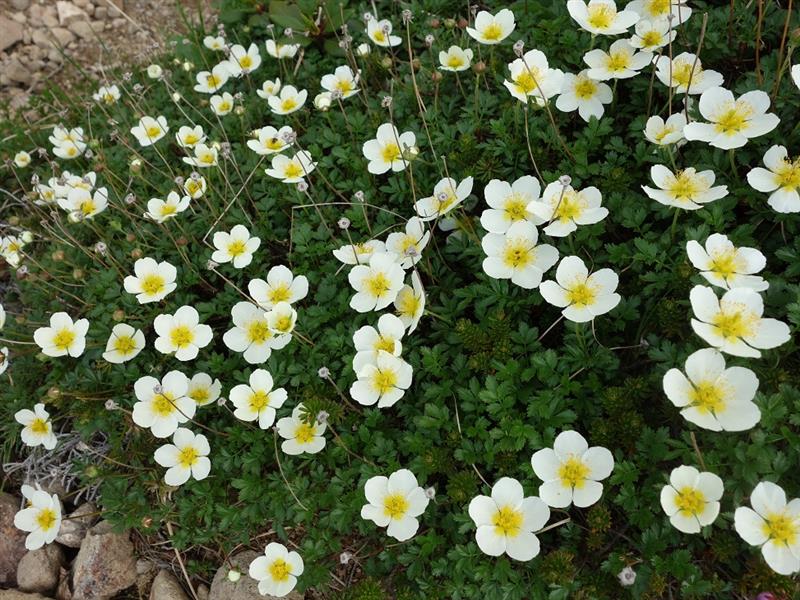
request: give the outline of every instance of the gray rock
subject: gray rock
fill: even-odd
[[[70,575],[68,570],[61,567],[60,572],[59,583],[55,593],[55,600],[72,600],[72,593],[70,587]]]
[[[6,66],[6,74],[10,81],[27,86],[31,81],[32,77],[32,73],[30,69],[30,65],[26,68],[15,56]]]
[[[207,585],[200,583],[197,587],[195,591],[199,600],[208,600],[209,596],[209,589]]]
[[[69,514],[67,519],[62,520],[61,527],[55,541],[65,546],[72,548],[79,548],[86,535],[87,530],[91,527],[95,519],[96,508],[94,504],[87,502],[76,508],[73,512]]]
[[[97,6],[94,10],[94,15],[95,19],[100,20],[105,20],[108,16],[108,10],[107,6]]]
[[[50,30],[50,32],[54,40],[57,42],[58,46],[64,47],[75,39],[74,34],[67,29],[58,27]]]
[[[23,40],[23,26],[17,22],[0,15],[0,52],[4,51]]]
[[[129,538],[129,532],[115,533],[108,521],[102,521],[87,531],[72,568],[72,588],[74,600],[107,600],[136,582],[136,559],[134,555],[134,548]]]
[[[19,11],[23,11],[28,8],[30,4],[30,0],[11,0],[10,3],[13,9]]]
[[[71,2],[63,0],[57,0],[56,5],[59,24],[62,26],[66,26],[75,21],[83,21],[88,19],[88,16],[86,12]]]
[[[48,593],[54,591],[58,585],[61,566],[65,561],[63,550],[57,544],[49,544],[39,549],[28,552],[20,561],[17,571],[17,585],[21,591]]]
[[[12,586],[16,584],[17,565],[27,551],[24,544],[27,533],[18,530],[13,523],[14,517],[20,508],[20,501],[12,495],[5,493],[0,493],[0,586]]]
[[[190,600],[173,574],[166,570],[161,570],[156,576],[152,583],[149,600]]]
[[[0,600],[53,600],[50,598],[37,593],[27,593],[15,590],[0,590]]]
[[[208,600],[276,600],[272,595],[261,595],[258,590],[258,582],[248,576],[249,564],[261,554],[253,551],[247,550],[230,557],[230,565],[226,564],[219,568],[213,580],[208,596]],[[228,574],[232,567],[240,572],[241,576],[237,582],[231,582],[228,578]],[[282,598],[289,600],[303,600],[304,596],[295,590]]]
[[[20,12],[10,13],[10,18],[14,21],[21,24],[25,24],[27,22],[27,18],[25,14],[26,13]]]
[[[94,40],[96,39],[96,34],[91,24],[87,20],[75,21],[68,25],[68,29],[74,34],[80,38]],[[102,30],[98,25],[97,31]]]

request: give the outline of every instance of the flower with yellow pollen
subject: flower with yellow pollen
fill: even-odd
[[[154,452],[154,459],[160,465],[167,468],[164,478],[166,484],[172,486],[179,486],[187,482],[190,477],[199,481],[205,479],[210,472],[211,464],[208,456],[210,449],[207,439],[204,435],[200,434],[195,435],[192,431],[186,428],[179,427],[173,435],[173,443],[161,446]]]
[[[146,147],[154,144],[166,135],[169,130],[166,119],[163,115],[156,118],[148,116],[144,116],[139,121],[137,125],[131,128],[130,132],[137,140],[142,147]]]
[[[650,171],[651,178],[657,187],[642,186],[643,191],[651,198],[663,205],[688,210],[698,210],[706,204],[720,199],[728,195],[728,186],[714,186],[715,178],[714,172],[710,170],[697,172],[692,166],[674,173],[662,165],[653,165]]]
[[[576,75],[568,73],[564,75],[562,90],[556,101],[556,108],[563,112],[571,112],[577,110],[581,118],[587,122],[593,117],[600,119],[604,113],[604,105],[612,103],[613,97],[612,89],[607,84],[591,79],[588,75],[588,71],[584,70]]]
[[[492,488],[491,496],[476,496],[470,502],[468,511],[476,527],[476,541],[481,551],[490,556],[499,556],[504,553],[514,560],[529,561],[540,553],[540,542],[535,532],[543,528],[550,517],[550,509],[541,499],[535,496],[525,497],[522,485],[516,479],[505,477],[498,480]]]
[[[631,45],[635,48],[648,52],[656,53],[661,49],[667,46],[676,39],[677,31],[670,24],[668,20],[664,19],[649,20],[643,19],[636,23],[635,29],[635,33],[629,40]]]
[[[314,171],[316,165],[308,151],[303,150],[290,157],[279,154],[273,156],[271,163],[271,168],[265,169],[265,173],[269,176],[280,180],[285,183],[297,183],[304,180],[304,178]]]
[[[486,11],[481,11],[477,13],[474,23],[474,27],[466,27],[467,34],[480,43],[487,45],[493,45],[498,44],[508,37],[514,30],[516,26],[514,14],[511,10],[503,8],[495,16]]]
[[[196,76],[197,83],[193,89],[199,93],[212,94],[216,92],[226,84],[230,76],[229,62],[224,61],[214,66],[211,71],[201,71]]]
[[[140,304],[159,301],[177,288],[176,280],[177,274],[177,269],[167,261],[157,262],[154,258],[146,257],[137,260],[134,264],[134,275],[125,277],[123,284],[126,292],[135,294]]]
[[[228,71],[232,76],[240,77],[253,72],[260,66],[261,62],[260,52],[256,43],[252,43],[247,50],[242,45],[236,44],[231,46],[228,60],[224,62]]]
[[[389,234],[386,241],[386,247],[387,251],[397,254],[401,266],[405,269],[409,269],[422,259],[422,252],[427,245],[430,238],[430,232],[420,218],[415,216],[409,219],[406,224],[404,232],[394,232]]]
[[[670,523],[678,530],[690,534],[699,533],[702,527],[709,525],[717,518],[720,508],[720,502],[724,489],[722,480],[715,473],[701,472],[690,466],[679,466],[671,471],[669,484],[663,487],[660,496],[660,502],[664,511],[670,519]]]
[[[540,107],[548,100],[562,92],[564,74],[561,70],[550,68],[548,60],[543,52],[534,49],[527,52],[520,58],[516,59],[508,65],[510,80],[505,80],[504,84],[513,97],[524,103],[528,103],[529,98],[533,98]]]
[[[357,330],[353,336],[353,344],[357,352],[352,363],[354,372],[358,373],[363,367],[369,364],[376,364],[377,358],[380,351],[384,351],[396,357],[400,357],[402,352],[402,345],[401,340],[405,334],[405,327],[400,318],[391,314],[384,314],[378,319],[377,328],[366,325]]]
[[[411,273],[412,286],[404,285],[398,293],[394,301],[395,313],[407,329],[408,334],[412,333],[416,328],[420,320],[424,313],[426,298],[425,291],[418,273],[416,270]]]
[[[686,246],[688,258],[695,268],[699,269],[702,276],[713,285],[726,289],[746,287],[759,292],[768,289],[769,283],[761,277],[754,275],[763,269],[766,265],[766,258],[758,249],[745,247],[735,247],[731,241],[723,234],[713,234],[706,239],[704,248],[698,241],[690,240]]]
[[[646,139],[652,143],[661,146],[665,146],[678,143],[686,143],[683,134],[683,129],[687,123],[686,118],[682,111],[674,114],[665,120],[659,116],[653,116],[648,119],[645,126],[644,134]]]
[[[248,292],[258,305],[265,310],[271,310],[278,302],[285,302],[293,304],[305,298],[308,293],[308,279],[303,275],[294,276],[291,270],[283,265],[278,265],[271,268],[267,273],[266,280],[258,278],[250,281],[248,285]]]
[[[218,164],[218,149],[214,146],[209,146],[203,143],[199,143],[193,147],[194,157],[183,157],[183,162],[197,168],[205,168],[216,167]]]
[[[22,442],[27,446],[34,447],[41,445],[47,450],[52,450],[57,445],[57,439],[53,431],[52,423],[43,403],[37,403],[32,410],[27,409],[23,409],[15,413],[14,417],[17,422],[23,426],[21,433]]]
[[[303,560],[297,552],[289,551],[282,544],[271,542],[266,547],[264,555],[259,556],[250,563],[248,573],[250,577],[258,582],[258,591],[262,596],[283,597],[289,594],[296,587],[297,579],[304,571]]]
[[[547,244],[538,244],[538,233],[536,227],[528,221],[519,221],[510,226],[505,234],[489,233],[482,238],[481,244],[486,257],[483,261],[482,266],[485,273],[495,279],[509,279],[515,284],[526,289],[533,289],[540,285],[544,272],[551,268],[558,260],[558,253],[555,247]]]
[[[594,187],[588,187],[581,190],[576,190],[570,185],[564,186],[559,180],[549,184],[545,189],[541,200],[536,200],[528,205],[528,209],[545,222],[550,222],[543,230],[545,234],[554,237],[564,237],[577,230],[579,225],[587,225],[597,223],[605,218],[608,214],[608,210],[601,206],[602,196],[599,190]]]
[[[274,80],[265,80],[262,84],[261,88],[256,90],[257,95],[263,99],[267,100],[269,98],[278,94],[281,88],[281,81],[278,77]]]
[[[431,221],[445,216],[456,208],[471,194],[474,180],[472,176],[468,176],[460,182],[448,177],[441,180],[434,186],[433,195],[418,200],[414,206],[417,214],[423,222]]]
[[[260,155],[268,155],[278,153],[292,145],[293,129],[289,126],[284,126],[279,129],[271,126],[266,126],[253,132],[256,139],[247,140],[247,147]]]
[[[137,356],[145,346],[145,337],[142,331],[123,323],[114,326],[108,339],[103,357],[106,361],[115,364],[119,364],[131,360]]]
[[[288,455],[297,455],[305,453],[312,454],[320,452],[326,445],[324,434],[327,426],[324,422],[320,423],[313,415],[309,415],[302,402],[293,409],[291,417],[280,418],[277,423],[278,433],[284,440],[281,445],[281,449]]]
[[[780,121],[777,115],[768,112],[770,105],[770,98],[766,92],[759,90],[750,91],[736,99],[731,91],[720,87],[712,87],[702,92],[699,103],[699,111],[708,123],[698,122],[689,123],[684,129],[684,136],[691,141],[703,141],[714,147],[722,149],[732,149],[744,146],[750,139],[764,135],[775,129]]]
[[[368,172],[375,174],[381,174],[391,170],[395,172],[404,170],[408,165],[407,157],[409,152],[416,147],[416,138],[414,132],[405,132],[400,134],[394,125],[390,123],[384,123],[378,127],[376,138],[365,142],[362,147],[362,153],[368,161]]]
[[[211,256],[211,260],[220,264],[230,262],[235,268],[240,269],[246,267],[252,262],[253,254],[260,246],[260,238],[251,235],[244,225],[239,224],[234,226],[229,232],[220,231],[215,233],[212,239],[215,250]]]
[[[350,307],[361,313],[383,309],[394,301],[403,284],[405,273],[399,263],[397,255],[393,253],[374,254],[370,259],[368,265],[355,265],[347,276],[350,284],[356,292],[350,302]]]
[[[344,65],[336,68],[333,74],[324,75],[321,79],[321,87],[330,92],[338,91],[342,94],[341,98],[344,99],[351,97],[359,91],[358,87],[360,72],[354,73],[352,69],[348,66]]]
[[[69,213],[69,219],[73,222],[78,222],[92,218],[106,210],[108,203],[108,193],[107,188],[103,187],[99,188],[92,193],[91,190],[80,187],[73,187],[68,192],[66,198],[59,198],[57,201],[58,205]]]
[[[754,427],[760,420],[760,409],[753,402],[759,383],[755,374],[749,369],[735,366],[726,369],[724,357],[714,348],[706,348],[695,352],[688,357],[685,364],[685,374],[676,368],[670,369],[663,378],[663,389],[668,399],[677,407],[681,408],[681,415],[688,421],[702,428],[714,431],[743,431]]]
[[[385,242],[378,240],[369,240],[363,243],[347,244],[342,246],[332,251],[334,257],[342,263],[347,265],[368,264],[370,259],[374,255],[386,252]]]
[[[440,51],[438,56],[440,65],[438,68],[444,71],[457,72],[467,70],[470,66],[474,55],[472,50],[468,48],[463,49],[458,46],[451,45],[447,51]]]
[[[367,406],[377,405],[378,409],[393,406],[405,393],[411,384],[413,371],[412,366],[400,358],[381,349],[377,351],[374,363],[364,364],[357,373],[357,379],[350,388],[350,396],[361,404]]]
[[[530,222],[535,225],[539,225],[544,222],[528,209],[530,203],[540,198],[541,188],[537,179],[533,176],[525,175],[510,183],[493,178],[484,189],[484,197],[490,208],[483,211],[480,218],[481,226],[490,233],[505,234],[510,226],[518,222]]]
[[[30,550],[35,550],[55,541],[60,529],[62,520],[60,500],[56,494],[51,495],[39,488],[30,492],[27,497],[29,504],[14,515],[14,526],[21,531],[29,532],[25,540],[25,549]]]
[[[49,327],[40,327],[35,330],[33,337],[35,342],[41,349],[43,354],[53,357],[67,356],[78,357],[82,354],[85,348],[85,337],[89,327],[89,321],[85,319],[80,319],[74,322],[66,312],[56,312],[49,318]]]
[[[276,410],[282,406],[288,397],[286,390],[282,388],[273,389],[273,379],[269,372],[263,369],[255,369],[249,377],[248,384],[239,384],[232,388],[229,394],[230,400],[235,407],[234,416],[248,422],[257,421],[260,429],[267,429],[275,423]]]
[[[744,288],[730,289],[719,300],[712,288],[699,285],[690,290],[690,299],[695,318],[691,320],[692,327],[696,334],[711,346],[733,356],[761,358],[761,349],[771,349],[779,346],[790,340],[790,330],[787,324],[775,319],[762,317],[764,307],[762,297],[752,289]]]
[[[214,51],[222,51],[226,46],[225,39],[222,35],[218,36],[206,35],[203,39],[203,45],[207,48]]]
[[[747,544],[760,547],[765,560],[772,570],[782,575],[790,575],[800,571],[800,499],[787,500],[784,490],[774,482],[762,481],[755,488],[750,496],[751,507],[737,507],[734,516],[734,525],[737,532]]]
[[[197,357],[199,350],[210,343],[213,336],[211,328],[207,325],[199,323],[199,314],[192,306],[182,306],[173,314],[163,314],[156,316],[153,325],[158,337],[155,342],[155,348],[160,352],[166,354],[174,354],[176,359],[182,361],[192,360]]]
[[[91,97],[97,102],[101,102],[107,105],[114,105],[120,98],[120,92],[118,86],[114,85],[109,86],[101,86]]]
[[[298,44],[279,43],[272,39],[268,39],[265,44],[268,54],[273,57],[278,59],[289,58],[293,58],[301,46]]]
[[[626,10],[632,11],[640,15],[642,19],[647,19],[655,21],[659,20],[669,22],[670,16],[672,19],[672,26],[675,27],[687,21],[692,13],[692,9],[686,5],[687,0],[633,0],[626,5]]]
[[[151,198],[148,202],[147,206],[148,210],[142,215],[158,223],[163,223],[179,214],[187,209],[191,201],[189,196],[182,196],[172,190],[168,195],[166,200],[155,198]]]
[[[197,199],[203,196],[207,188],[206,180],[203,176],[195,176],[186,178],[183,185],[183,190],[191,199]]]
[[[186,395],[194,401],[197,406],[205,406],[217,401],[221,393],[221,383],[219,379],[213,379],[208,374],[200,372],[196,374],[189,380]]]
[[[603,485],[599,482],[610,476],[614,466],[613,456],[608,449],[598,446],[590,448],[582,435],[574,431],[563,431],[555,439],[553,448],[543,448],[532,455],[531,462],[534,473],[544,482],[539,488],[539,495],[546,504],[555,508],[566,508],[572,504],[584,508],[596,503],[602,495]]]
[[[600,49],[592,49],[584,55],[584,62],[590,67],[587,72],[588,77],[597,81],[606,81],[612,79],[626,79],[634,77],[651,62],[653,55],[649,52],[642,52],[633,47],[628,40],[622,39],[614,42],[607,52]]]
[[[589,275],[583,260],[574,255],[563,258],[556,271],[556,281],[543,281],[539,287],[542,297],[552,305],[563,308],[562,314],[568,320],[579,323],[591,321],[596,317],[609,312],[619,304],[621,297],[615,292],[619,279],[616,273],[610,269],[601,269]]]
[[[209,103],[213,112],[218,116],[224,116],[229,114],[233,111],[235,104],[234,97],[228,92],[224,92],[221,94],[215,94],[210,97]]]
[[[281,115],[288,115],[302,108],[306,102],[308,94],[307,90],[299,90],[290,84],[282,87],[277,95],[270,96],[267,100],[271,110],[274,114]]]
[[[371,41],[380,47],[393,47],[399,45],[402,41],[399,36],[392,35],[393,26],[389,20],[385,19],[379,20],[375,18],[371,18],[367,23],[367,34]]]
[[[757,167],[751,170],[747,176],[748,184],[759,192],[770,193],[768,204],[778,213],[795,213],[800,212],[800,156],[789,159],[786,147],[779,145],[774,145],[764,154],[763,161],[767,168]]]
[[[721,86],[724,80],[722,74],[716,71],[702,69],[702,62],[692,53],[682,53],[670,60],[668,56],[659,56],[656,60],[656,75],[660,82],[668,87],[674,88],[675,93],[686,94],[700,94],[711,88]]]
[[[617,35],[626,33],[629,28],[638,22],[640,18],[638,14],[630,10],[618,11],[615,2],[611,0],[589,0],[588,5],[582,0],[568,0],[567,9],[570,15],[582,29],[594,35]]]
[[[166,438],[173,434],[178,428],[179,424],[186,423],[194,416],[196,409],[196,403],[186,395],[188,390],[188,378],[182,373],[174,370],[167,373],[160,381],[153,376],[145,376],[138,379],[134,385],[134,392],[138,401],[133,405],[132,418],[135,424],[145,428],[149,428],[154,436],[158,438]]]
[[[401,541],[407,540],[415,535],[419,527],[418,517],[423,514],[429,503],[429,499],[412,472],[406,469],[401,469],[392,473],[388,478],[384,476],[376,476],[367,480],[364,486],[364,492],[367,502],[361,509],[361,518],[372,521],[379,527],[387,527],[387,535]]]
[[[281,301],[275,304],[272,309],[265,314],[269,329],[275,336],[285,336],[291,339],[291,334],[296,325],[297,313],[289,302]]]

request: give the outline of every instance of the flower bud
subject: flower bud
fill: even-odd
[[[433,71],[431,74],[431,80],[435,82],[440,82],[443,78],[443,74],[439,71]]]
[[[52,260],[58,262],[59,262],[63,261],[65,256],[63,250],[55,250],[51,255]]]
[[[384,56],[381,61],[381,65],[385,68],[387,69],[391,68],[391,67],[393,63],[392,58],[388,56]]]
[[[323,366],[318,369],[318,375],[320,378],[327,379],[330,377],[330,371],[327,367]]]
[[[235,569],[231,569],[227,574],[227,578],[230,582],[234,583],[238,582],[241,577],[241,572]]]
[[[486,64],[482,61],[477,61],[473,66],[473,68],[474,72],[479,73],[484,73],[486,70]]]
[[[112,317],[115,322],[120,322],[124,320],[125,318],[125,314],[124,310],[121,309],[117,309],[113,312]]]
[[[437,29],[441,26],[441,22],[440,19],[436,18],[432,18],[430,21],[430,25],[433,29]]]
[[[341,217],[337,222],[338,225],[340,229],[345,230],[349,228],[351,223],[348,217]]]
[[[76,267],[73,271],[72,276],[74,280],[79,281],[83,281],[85,277],[85,272],[81,269]]]
[[[368,55],[371,51],[371,50],[370,46],[366,43],[361,43],[356,49],[356,54],[360,57],[364,57]]]
[[[143,251],[139,248],[135,248],[130,252],[130,256],[135,259],[140,259],[143,255]]]
[[[57,400],[61,395],[60,389],[58,387],[54,386],[49,388],[47,393],[47,397],[53,400]]]

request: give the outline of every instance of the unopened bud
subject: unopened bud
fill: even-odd
[[[113,314],[112,317],[115,322],[120,322],[125,319],[125,314],[124,310],[120,309],[116,309]]]
[[[349,228],[351,223],[348,217],[341,217],[337,222],[338,225],[340,229],[345,230]]]
[[[303,180],[302,180],[297,183],[297,189],[300,193],[304,193],[307,192],[308,188],[308,183]]]

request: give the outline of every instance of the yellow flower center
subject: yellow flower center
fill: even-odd
[[[447,59],[446,65],[451,68],[457,68],[463,66],[464,62],[460,56],[454,54],[450,54]]]
[[[413,318],[419,308],[421,300],[410,290],[406,290],[405,292],[401,292],[397,299],[396,305],[399,314],[408,318]]]
[[[179,451],[178,460],[179,465],[185,468],[189,468],[193,466],[197,461],[200,455],[197,449],[191,446],[187,446]]]
[[[86,216],[90,215],[95,212],[96,208],[94,201],[90,197],[90,199],[85,200],[80,204],[79,208],[85,217]]]
[[[401,157],[401,152],[399,147],[395,142],[390,142],[383,146],[381,151],[381,155],[384,162],[390,163],[397,160]]]
[[[161,208],[161,217],[165,217],[173,215],[177,213],[177,206],[173,204],[164,204]]]
[[[496,535],[500,536],[515,537],[520,533],[523,520],[523,512],[510,506],[503,506],[496,511],[492,517],[492,523],[495,528]]]
[[[702,78],[702,72],[699,64],[695,65],[693,61],[675,61],[672,67],[672,80],[674,85],[681,87],[688,88],[690,83],[697,84]]]
[[[589,469],[581,459],[577,457],[571,457],[561,464],[558,469],[558,476],[561,481],[562,485],[578,489],[582,488],[589,473]]]
[[[386,41],[386,36],[381,29],[377,29],[375,30],[374,30],[372,35],[374,40],[378,42],[382,43]]]
[[[49,508],[47,508],[39,511],[36,517],[36,522],[41,530],[48,531],[54,527],[57,520],[55,511]]]
[[[592,80],[585,77],[581,77],[575,82],[574,92],[577,98],[584,100],[587,100],[593,98],[597,91],[597,84]]]
[[[489,41],[496,41],[500,39],[503,33],[502,27],[498,23],[493,22],[484,29],[482,33],[484,40]]]
[[[141,288],[144,293],[152,296],[161,293],[165,286],[165,280],[160,274],[148,274],[141,280]]]
[[[229,111],[232,108],[230,102],[226,100],[225,100],[221,102],[220,102],[217,107],[217,111],[221,113]]]
[[[289,178],[295,178],[304,176],[304,171],[301,165],[294,161],[291,161],[285,168],[284,177],[288,179]]]
[[[567,290],[567,298],[571,305],[583,308],[593,305],[596,301],[597,291],[596,287],[585,282],[581,283],[577,283]]]
[[[274,329],[282,333],[289,333],[293,328],[293,324],[291,315],[284,315],[277,319],[274,324]]]
[[[553,217],[564,223],[579,217],[587,206],[587,202],[578,194],[573,191],[565,190],[557,204],[557,208]]]
[[[521,195],[514,193],[506,199],[504,206],[504,210],[506,213],[508,219],[512,221],[520,221],[525,219],[527,215],[527,202]]]
[[[664,126],[660,131],[656,133],[654,137],[656,141],[661,142],[669,135],[675,132],[674,127],[668,126]]]
[[[272,303],[276,303],[289,300],[291,296],[291,292],[289,288],[286,284],[282,283],[272,288],[271,288],[267,295],[268,301]]]
[[[50,429],[48,421],[44,419],[39,418],[35,418],[29,426],[32,432],[38,435],[43,435],[48,433]]]
[[[710,256],[711,260],[710,271],[721,277],[726,278],[739,272],[743,265],[735,249],[721,252],[714,253]]]
[[[777,183],[785,190],[788,191],[794,190],[800,187],[800,156],[792,162],[785,159],[782,162],[775,171]]]
[[[198,136],[193,133],[189,133],[191,134],[187,134],[184,138],[184,144],[188,145],[192,145],[196,144],[199,140],[199,136]]]
[[[295,438],[298,443],[303,444],[308,444],[312,442],[315,436],[314,426],[310,424],[303,422],[296,427],[295,434]]]
[[[650,30],[641,37],[642,41],[642,45],[646,48],[651,48],[659,46],[661,43],[662,38],[662,34],[655,30]]]
[[[336,82],[335,88],[345,94],[353,90],[354,88],[353,84],[351,80],[341,79]]]
[[[238,60],[240,67],[244,69],[249,69],[253,64],[253,60],[249,55],[245,55],[238,59]]]
[[[522,239],[511,239],[506,242],[503,252],[502,259],[505,266],[516,269],[523,269],[533,261],[535,256],[535,251],[533,247],[529,246],[528,240]]]
[[[216,158],[213,152],[202,152],[198,158],[199,161],[204,164],[212,164],[215,162]]]
[[[188,192],[190,196],[194,196],[198,192],[202,191],[202,184],[198,181],[192,180],[194,179],[190,179],[186,182],[185,187],[186,191]]]
[[[664,17],[668,15],[670,11],[670,7],[672,0],[649,0],[646,4],[646,10],[650,16],[657,17]]]
[[[409,508],[409,502],[403,494],[400,493],[388,494],[384,499],[384,514],[392,519],[400,519],[404,517]]]
[[[376,298],[380,298],[386,294],[390,289],[390,282],[386,275],[382,272],[378,272],[373,274],[365,280],[364,285],[365,291]]]
[[[672,183],[667,186],[667,191],[672,194],[676,201],[691,201],[701,190],[697,177],[680,170],[676,175]]]
[[[246,249],[246,242],[240,239],[238,240],[234,240],[230,242],[227,249],[229,254],[233,257],[237,257],[245,253]]]
[[[194,332],[188,325],[178,325],[171,330],[170,337],[172,344],[179,349],[189,345],[194,341]]]
[[[136,344],[132,337],[127,335],[117,336],[114,343],[114,350],[118,353],[124,356],[131,354],[136,348]]]
[[[513,79],[518,91],[527,95],[538,89],[538,83],[541,78],[541,71],[536,67],[526,67],[526,70],[522,71]]]
[[[613,6],[605,4],[596,4],[588,6],[588,17],[587,21],[593,28],[600,29],[607,29],[612,25],[616,17],[616,10]]]
[[[388,337],[380,336],[374,346],[375,351],[379,351],[382,350],[390,353],[394,353],[396,341],[392,338]]]
[[[73,145],[74,146],[69,146],[66,152],[71,157],[75,156],[78,152],[76,147]]]
[[[739,100],[734,103],[730,103],[728,107],[720,114],[716,121],[715,128],[718,133],[722,133],[728,135],[739,133],[747,127],[750,118],[754,112],[753,108],[749,103]]]
[[[152,401],[152,411],[162,418],[172,415],[177,409],[173,402],[173,398],[171,394],[167,393],[160,394],[156,394]]]
[[[250,410],[259,413],[264,409],[269,406],[270,398],[269,393],[262,390],[254,390],[251,395],[249,401]]]
[[[272,137],[265,140],[264,147],[271,150],[278,150],[282,148],[285,144],[280,138],[276,137]]]
[[[762,529],[763,533],[772,541],[790,546],[796,543],[798,532],[798,522],[786,513],[773,513],[766,516]]]
[[[221,82],[221,79],[215,75],[211,74],[206,76],[206,83],[209,88],[215,88],[219,86]]]
[[[149,138],[155,138],[161,135],[162,131],[160,127],[161,126],[157,126],[153,125],[155,126],[151,126],[146,129],[146,133]]]
[[[264,320],[254,320],[247,325],[247,336],[249,341],[254,344],[263,344],[272,337],[272,335],[267,324]]]
[[[726,393],[722,386],[714,382],[708,381],[703,381],[695,384],[689,394],[690,405],[695,408],[702,414],[712,413],[716,414],[724,410],[726,405]]]
[[[396,386],[398,378],[396,372],[389,370],[382,371],[377,371],[373,377],[372,384],[373,388],[381,395],[385,394],[392,390]]]
[[[622,50],[614,52],[611,52],[608,57],[606,66],[608,71],[614,73],[623,71],[629,68],[631,61],[631,54]]]
[[[702,513],[706,503],[706,498],[702,491],[689,486],[686,486],[677,491],[675,502],[680,512],[687,517],[696,517]]]
[[[65,328],[58,331],[53,338],[53,345],[60,350],[68,350],[74,342],[76,338],[76,336],[72,329]]]
[[[289,111],[293,109],[297,106],[297,101],[293,98],[285,98],[281,103],[281,109],[284,111]]]
[[[210,390],[206,387],[198,387],[193,389],[188,392],[188,396],[198,404],[200,405],[204,404],[209,401],[210,395]]]
[[[719,334],[727,341],[734,341],[740,338],[748,337],[752,336],[755,332],[758,317],[743,305],[734,305],[732,306],[722,307],[720,311],[713,318],[711,324],[717,328]]]
[[[290,571],[289,565],[282,559],[277,559],[269,565],[269,574],[272,579],[277,582],[284,582],[289,579]]]

